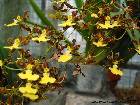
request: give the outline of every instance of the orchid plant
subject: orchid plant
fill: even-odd
[[[132,10],[129,6],[125,6],[121,1],[113,0],[86,0],[85,2],[82,0],[75,0],[76,7],[69,4],[69,0],[52,0],[52,3],[55,13],[49,14],[49,18],[56,20],[61,20],[61,23],[57,25],[62,29],[60,30],[55,28],[53,25],[37,5],[34,0],[29,0],[29,2],[38,15],[42,21],[43,25],[38,24],[31,22],[29,16],[29,12],[25,12],[23,16],[17,16],[12,23],[6,23],[4,26],[8,28],[11,27],[19,27],[23,32],[23,30],[28,34],[24,35],[18,35],[18,37],[12,39],[1,49],[8,51],[8,55],[5,59],[1,58],[0,61],[0,69],[3,75],[7,74],[6,73],[6,68],[13,72],[18,71],[16,81],[6,88],[4,86],[4,90],[0,92],[7,95],[18,96],[19,100],[30,100],[34,101],[44,98],[46,97],[42,94],[50,90],[58,90],[62,88],[64,83],[67,78],[67,72],[60,73],[60,68],[53,67],[48,64],[54,61],[60,63],[72,63],[76,64],[75,70],[73,72],[77,71],[76,76],[81,74],[78,64],[97,64],[104,65],[107,71],[110,71],[112,74],[122,76],[124,72],[121,70],[119,65],[125,63],[129,59],[136,53],[140,54],[139,40],[140,36],[138,22],[137,18],[133,19],[131,15]],[[49,49],[55,48],[55,50],[50,57],[40,57],[33,56],[30,52],[25,46],[29,45],[30,41],[38,44],[43,43],[48,43]],[[85,53],[81,53],[77,50],[80,48],[80,45],[76,44],[76,38],[71,42],[64,36],[64,32],[71,27],[72,27],[79,32],[81,36],[87,41]],[[122,49],[124,48],[123,52],[127,52],[127,55],[121,55]],[[16,68],[10,67],[11,63],[12,64],[16,65]],[[124,44],[125,41],[129,41],[130,43]],[[72,10],[70,14],[66,14],[70,10]],[[115,54],[118,54],[118,56],[114,57]],[[16,57],[14,56],[16,53]]]

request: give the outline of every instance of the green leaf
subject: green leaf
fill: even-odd
[[[77,7],[79,11],[81,9],[83,4],[83,0],[75,0],[76,7]]]
[[[98,64],[99,63],[106,58],[109,52],[109,49],[105,48],[96,48],[95,51],[96,52],[95,55],[95,63]]]
[[[43,24],[50,26],[54,27],[53,26],[52,23],[47,19],[44,13],[39,7],[36,3],[35,0],[29,0],[29,2],[36,13],[41,20]]]
[[[17,65],[15,64],[9,64],[7,65],[9,68],[6,68],[4,69],[7,74],[8,75],[6,75],[8,80],[7,83],[8,84],[10,84],[16,81],[17,79],[17,74],[21,72],[22,71],[16,70],[11,70],[10,68],[16,68],[14,69],[18,69]]]
[[[135,41],[139,43],[140,37],[140,31],[136,29],[132,30],[127,30],[127,32],[129,36],[131,39],[131,40]],[[135,45],[135,43],[133,44]],[[136,47],[137,46],[135,46],[135,47]]]
[[[140,40],[140,31],[136,29],[134,29],[134,33],[136,40],[140,41],[138,40]]]
[[[4,48],[2,47],[4,46],[0,46],[0,59],[2,59],[2,60],[8,57],[8,51]]]

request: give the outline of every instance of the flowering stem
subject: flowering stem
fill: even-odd
[[[4,66],[4,67],[10,70],[18,71],[22,71],[24,69],[17,69],[9,67],[5,65]]]
[[[119,40],[123,38],[126,32],[126,30],[122,35],[121,37],[117,38],[115,38],[115,40]]]
[[[33,22],[29,20],[27,20],[24,22],[32,25],[36,25],[42,28],[47,28],[43,25],[41,25]]]
[[[96,57],[103,53],[105,50],[102,50],[102,51],[94,56],[92,57]]]

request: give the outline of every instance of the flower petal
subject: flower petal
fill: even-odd
[[[32,84],[30,83],[26,83],[26,87],[20,87],[19,90],[21,93],[27,93],[36,94],[38,90],[39,89],[36,89],[32,88]]]
[[[51,77],[50,78],[48,73],[43,73],[43,77],[41,79],[40,84],[42,84],[53,83],[57,80],[55,78]]]
[[[70,54],[63,54],[65,55],[61,55],[58,60],[58,62],[66,62],[72,59],[72,55]]]
[[[26,93],[24,93],[23,96],[28,98],[32,100],[33,101],[39,98],[38,95]]]

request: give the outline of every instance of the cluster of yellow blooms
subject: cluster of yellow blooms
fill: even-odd
[[[58,62],[66,62],[70,60],[71,58],[72,60],[72,55],[71,53],[70,55],[71,51],[69,48],[64,54],[59,57]],[[15,49],[19,49],[22,48],[18,46],[20,46],[20,42],[19,39],[15,39],[15,40],[12,46],[6,46],[3,48],[7,48],[11,50]],[[41,40],[41,42],[49,40],[50,39],[42,38],[42,36],[38,37],[36,37],[31,40],[38,41],[40,42]],[[43,35],[43,34],[44,33],[40,34]],[[28,70],[27,72],[29,72]]]
[[[24,71],[18,74],[19,78],[24,79],[22,80],[27,80],[26,86],[24,87],[19,87],[19,91],[23,94],[23,96],[28,98],[32,100],[35,100],[39,98],[38,94],[37,96],[38,88],[35,88],[33,84],[32,85],[32,81],[36,81],[40,79],[39,83],[45,85],[47,85],[49,83],[53,83],[57,80],[55,78],[51,77],[50,78],[49,70],[48,68],[44,68],[44,70],[43,77],[39,78],[41,77],[37,74],[33,74],[33,69],[32,71],[33,65],[29,64],[28,64]],[[65,62],[69,61],[72,57],[71,51],[70,47],[68,47],[66,52],[64,54],[59,57],[58,62]],[[50,40],[46,35],[47,33],[45,29],[43,30],[42,31],[41,35],[40,35],[36,37],[36,36],[31,39],[32,41],[45,42],[49,40]],[[13,45],[9,46],[8,46],[3,47],[11,50],[16,49],[21,49],[21,42],[19,38],[16,38],[14,41]],[[18,21],[19,23],[20,21],[18,16],[16,21],[15,19],[14,22],[10,24],[6,25],[7,26],[9,27],[10,26],[18,25]],[[66,24],[66,25],[70,25],[72,23],[68,23],[71,21],[69,19]],[[0,65],[2,68],[3,63],[1,59],[0,61]]]
[[[19,73],[18,74],[19,78],[25,80],[27,80],[26,85],[24,86],[19,87],[19,91],[21,92],[23,96],[28,98],[32,100],[35,100],[39,98],[38,94],[39,87],[34,85],[34,82],[32,81],[38,81],[38,84],[46,85],[49,83],[55,83],[56,81],[56,79],[55,78],[50,76],[49,69],[48,67],[44,68],[43,76],[42,77],[38,74],[35,74],[33,70],[33,66],[32,64],[28,64],[23,72]],[[121,26],[118,21],[112,20],[114,21],[112,21],[110,16],[106,16],[104,20],[105,20],[104,23],[98,23],[97,21],[96,25],[98,29],[108,29]],[[36,36],[32,36],[31,40],[35,42],[46,42],[50,40],[47,32],[46,29],[43,29],[40,35]],[[71,46],[68,46],[65,52],[61,55],[60,56],[57,60],[59,61],[57,62],[66,62],[71,60],[72,58],[72,53],[71,55],[72,49],[69,47]],[[64,27],[69,27],[73,26],[77,24],[74,20],[72,15],[68,15],[66,21],[64,21],[60,24],[57,26]],[[19,38],[16,38],[11,46],[5,46],[4,48],[12,50],[15,49],[21,49],[22,44]],[[109,69],[113,74],[122,76],[123,74],[123,72],[119,69],[117,60],[115,63],[114,61],[112,67],[109,67]],[[12,23],[8,24],[6,24],[4,25],[8,27],[15,26],[16,26],[20,24],[23,20],[23,18],[19,16],[17,16]],[[103,38],[99,38],[97,42],[93,42],[94,45],[98,47],[104,47],[108,45],[107,41],[106,43],[105,43]],[[101,17],[94,13],[92,13],[90,17],[97,18]],[[56,0],[56,2],[54,0],[54,3],[62,3],[66,2],[66,0],[60,0],[58,1]],[[136,50],[140,55],[140,46],[138,46]],[[0,67],[4,66],[3,65],[3,63],[1,59],[0,61]],[[99,12],[98,14],[101,14],[101,10]]]
[[[34,100],[38,99],[38,95],[36,94],[38,91],[38,89],[36,88],[32,88],[33,84],[32,85],[32,81],[37,81],[39,79],[39,75],[37,74],[32,74],[32,69],[33,65],[29,64],[28,64],[25,70],[25,73],[20,73],[18,74],[19,78],[24,79],[25,79],[29,82],[27,82],[25,87],[20,87],[19,90],[23,95],[24,96],[32,100]],[[47,85],[47,83],[53,83],[57,80],[55,78],[51,77],[50,78],[48,71],[49,73],[49,69],[47,68],[44,69],[43,77],[41,77],[41,80],[39,82],[40,84]]]
[[[32,40],[33,41],[44,42],[48,42],[46,41],[50,40],[46,35],[47,33],[45,29],[43,29],[41,35],[33,37]],[[69,50],[67,51],[62,55],[59,57],[58,62],[65,62],[69,61],[72,57],[72,54],[69,53],[72,51]],[[17,39],[19,38],[15,39],[13,45],[9,46],[8,46],[3,47],[11,50],[16,49],[21,49],[20,45],[21,47],[21,43],[19,39]],[[64,27],[67,26],[75,25],[75,23],[72,23],[72,16],[68,16],[68,20],[65,22],[59,25],[60,26]],[[18,25],[18,22],[21,22],[22,20],[20,16],[17,16],[17,19],[12,23],[5,26],[11,26]],[[29,72],[31,71],[26,71]]]
[[[108,16],[104,19],[106,20],[105,23],[106,24],[98,23],[97,24],[97,28],[106,29],[112,28],[120,26],[117,21],[114,21],[112,24],[111,21],[110,16]],[[103,41],[103,38],[101,38],[96,42],[94,42],[92,43],[98,47],[104,47],[108,45]],[[92,12],[91,17],[98,18],[99,18],[97,14],[93,13]]]
[[[42,34],[38,37],[34,37],[33,36],[32,41],[45,42],[49,40],[51,40],[47,38],[46,36],[46,32],[45,28],[42,32]],[[7,46],[3,47],[11,50],[16,49],[21,49],[21,47],[19,47],[21,44],[20,40],[17,38],[16,40],[15,38],[13,45],[11,46]]]

